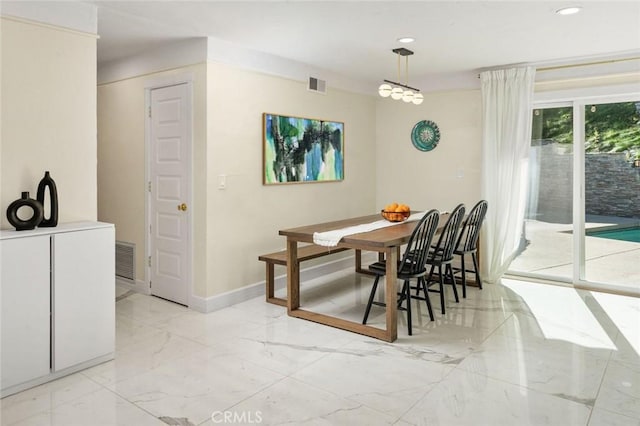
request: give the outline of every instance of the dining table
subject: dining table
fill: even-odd
[[[380,215],[369,215],[346,219],[280,230],[279,235],[286,237],[287,265],[287,311],[289,316],[311,321],[357,333],[389,342],[397,340],[397,265],[401,246],[407,243],[416,225],[419,220],[411,220],[378,229],[342,236],[335,247],[342,247],[356,250],[356,272],[363,272],[360,262],[360,255],[361,251],[378,252],[386,263],[385,289],[386,316],[384,329],[305,309],[300,306],[300,271],[297,259],[298,243],[314,243],[314,234],[338,230],[371,223],[381,219]],[[438,227],[442,228],[448,217],[448,213],[441,213]]]

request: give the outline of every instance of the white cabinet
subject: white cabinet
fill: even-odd
[[[0,231],[1,302],[2,306],[0,345],[2,397],[113,358],[115,342],[115,233],[113,225],[93,222],[62,224],[55,228],[41,228],[31,231]]]
[[[52,236],[53,282],[53,370],[58,371],[114,351],[115,337],[115,253],[113,228],[104,228],[77,232],[61,233]]]
[[[50,238],[46,236],[35,236],[33,237],[0,241],[1,329],[0,359],[1,365],[1,385],[3,389],[49,374],[50,370],[50,273]]]
[[[114,287],[115,277],[114,236],[112,227],[78,232],[61,233],[52,236],[53,282],[53,370],[58,371],[113,351],[115,339],[115,292]]]

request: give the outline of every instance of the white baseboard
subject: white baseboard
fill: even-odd
[[[242,288],[206,298],[192,295],[190,301],[189,308],[205,313],[212,312],[234,305],[259,296],[265,296],[265,279],[257,283],[252,284]],[[353,268],[355,264],[355,256],[349,256],[300,270],[300,276],[301,280],[308,281],[348,268]],[[281,289],[286,287],[286,273],[275,278],[274,289]],[[368,261],[369,253],[363,253],[363,262]]]
[[[144,294],[149,295],[151,294],[150,289],[147,283],[142,280],[137,280],[134,282],[130,280],[121,278],[116,276],[116,284],[126,287],[135,292]]]

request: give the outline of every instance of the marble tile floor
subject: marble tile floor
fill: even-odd
[[[211,425],[216,424],[331,425],[640,425],[640,299],[506,279],[500,285],[485,285],[485,289],[469,288],[468,297],[456,305],[448,293],[447,314],[440,315],[436,295],[432,295],[437,321],[430,322],[423,302],[414,306],[414,336],[407,336],[405,312],[399,315],[399,340],[389,343],[287,316],[285,308],[265,303],[262,296],[213,313],[202,314],[164,300],[117,289],[117,359],[1,400],[1,425]],[[302,304],[310,309],[360,321],[373,279],[345,270],[303,285]],[[373,307],[370,324],[383,326],[384,308]]]

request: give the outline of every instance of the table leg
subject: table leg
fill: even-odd
[[[396,247],[385,249],[388,273],[395,278],[386,280],[387,302],[386,329],[364,325],[360,323],[306,310],[300,308],[300,274],[298,260],[298,250],[297,241],[287,239],[287,298],[286,303],[288,315],[294,317],[300,318],[362,334],[389,342],[392,342],[397,339],[397,303],[396,288],[397,262],[398,257]]]
[[[300,285],[299,264],[297,260],[297,241],[293,240],[287,239],[287,309],[289,313],[293,310],[298,309],[300,305]]]
[[[360,249],[356,249],[355,252],[355,271],[360,273],[360,272],[364,271],[362,269],[362,254]]]
[[[375,275],[374,273],[367,269],[363,269],[362,266],[362,250],[356,248],[355,253],[355,271],[358,273],[369,275]],[[379,253],[379,259],[380,261],[384,261],[384,253]]]
[[[391,342],[397,339],[397,293],[396,289],[397,275],[397,266],[398,252],[396,247],[391,247],[386,250],[386,263],[385,286],[386,320],[386,340]]]

